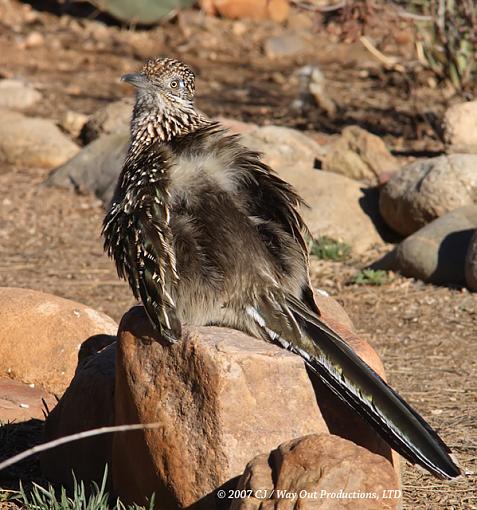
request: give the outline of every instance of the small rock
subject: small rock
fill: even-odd
[[[52,409],[56,404],[56,400],[53,395],[38,387],[30,385],[4,377],[0,377],[0,423],[16,421],[26,421],[32,419],[44,419],[44,412],[47,408]]]
[[[380,210],[383,218],[388,225],[397,232],[403,235],[410,235],[435,219],[454,209],[477,202],[477,155],[463,154],[454,154],[423,160],[419,160],[404,167],[387,182],[381,191],[380,198]]]
[[[293,34],[289,34],[287,35],[273,36],[265,40],[264,45],[264,50],[267,57],[271,59],[275,59],[293,56],[304,52],[307,43],[301,36]]]
[[[317,17],[315,12],[303,10],[296,9],[292,9],[288,17],[287,23],[287,27],[292,30],[299,31],[307,31],[309,32],[313,30],[317,23]]]
[[[44,440],[48,441],[87,430],[114,425],[114,406],[116,336],[96,335],[82,344],[82,353],[73,380],[59,402],[46,419],[44,430]],[[106,463],[109,467],[108,491],[111,475],[112,434],[104,434],[66,444],[44,452],[40,458],[43,475],[50,481],[64,486],[70,489],[73,487],[73,472],[77,479],[87,483],[91,481],[101,482]],[[89,353],[85,354],[86,349]]]
[[[46,185],[71,188],[94,193],[106,206],[112,198],[117,181],[122,168],[129,144],[129,133],[124,132],[101,136],[81,150],[75,157],[53,171],[46,181]]]
[[[333,435],[314,434],[283,443],[269,454],[263,454],[256,457],[248,464],[237,486],[237,491],[252,491],[252,496],[233,500],[230,510],[260,510],[278,508],[285,510],[345,510],[396,510],[401,498],[383,498],[384,491],[399,489],[399,484],[391,464],[380,456],[373,454],[349,441]],[[370,497],[361,497],[365,493],[370,493]],[[352,494],[362,495],[353,497]]]
[[[465,263],[465,275],[466,283],[468,288],[473,291],[477,291],[477,230],[475,230],[471,238],[467,252]]]
[[[84,125],[81,133],[81,137],[87,144],[96,139],[101,135],[106,134],[120,133],[129,132],[129,128],[134,101],[132,98],[127,98],[109,104],[95,112]]]
[[[207,14],[212,15],[218,14],[224,17],[233,19],[246,18],[258,20],[270,19],[279,23],[283,22],[287,19],[289,12],[289,4],[287,0],[200,0],[200,6]]]
[[[375,268],[391,269],[401,272],[404,276],[413,277],[428,282],[438,284],[465,284],[465,276],[466,258],[472,235],[477,226],[477,205],[471,205],[454,210],[435,220],[410,236],[403,241],[389,254],[375,264]]]
[[[66,389],[74,374],[81,342],[93,335],[102,333],[115,334],[117,329],[116,323],[106,315],[76,302],[29,289],[11,288],[1,287],[0,292],[0,322],[2,326],[0,330],[0,374],[27,383],[33,383],[59,395]]]
[[[39,101],[42,97],[41,93],[33,88],[31,85],[20,80],[12,79],[4,79],[0,81],[0,109],[23,110],[28,109]],[[3,121],[0,116],[0,122],[4,122]],[[1,113],[3,117],[3,112],[1,112]]]
[[[41,46],[44,44],[45,40],[44,36],[39,32],[33,31],[28,34],[24,41],[24,47],[27,48],[33,48]]]
[[[332,144],[322,162],[323,170],[343,175],[350,178],[366,182],[372,184],[376,184],[381,181],[380,176],[384,174],[392,174],[398,169],[399,163],[390,153],[381,139],[376,136],[357,126],[349,126],[342,130],[342,135]]]
[[[27,117],[19,113],[3,109],[0,113],[0,159],[15,165],[21,165],[51,168],[62,164],[80,151],[79,147],[61,132],[59,128],[50,120]]]
[[[243,36],[248,30],[246,24],[240,21],[234,22],[234,23],[232,27],[232,30],[235,35],[239,37]]]
[[[60,121],[61,127],[71,135],[76,138],[80,136],[81,131],[88,120],[88,116],[84,114],[75,111],[67,110],[63,115]]]
[[[477,154],[477,101],[469,101],[451,106],[446,112],[444,118],[444,135],[448,153],[468,153]]]

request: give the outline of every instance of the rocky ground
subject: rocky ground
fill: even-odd
[[[326,28],[318,17],[293,12],[285,27],[271,22],[234,21],[205,17],[197,11],[188,11],[152,30],[132,30],[94,20],[61,15],[50,2],[25,3],[0,0],[0,78],[25,80],[37,93],[21,91],[17,104],[2,104],[18,112],[2,127],[0,189],[0,286],[22,287],[39,290],[84,303],[118,320],[133,303],[128,287],[117,279],[112,263],[103,255],[99,231],[104,211],[101,201],[90,193],[44,186],[51,169],[75,154],[84,143],[78,128],[86,116],[132,92],[117,81],[120,75],[138,68],[146,56],[161,54],[182,58],[198,69],[198,103],[210,116],[221,116],[261,125],[271,124],[303,130],[317,146],[329,149],[345,126],[357,125],[379,136],[400,166],[424,157],[440,155],[446,149],[440,121],[450,103],[458,101],[446,85],[438,85],[432,75],[416,65],[413,34],[406,19],[397,18],[392,11],[378,12],[367,21],[366,34],[381,50],[406,67],[386,66],[368,51],[349,26],[346,34],[332,19]],[[437,286],[391,273],[389,279],[376,281],[379,285],[350,283],[360,269],[389,252],[392,246],[381,241],[377,247],[366,247],[344,262],[325,261],[312,258],[312,282],[337,298],[350,315],[358,331],[381,354],[391,384],[430,421],[455,452],[465,470],[476,472],[476,353],[477,298],[458,281],[446,281],[447,286]],[[406,464],[403,471],[404,507],[410,509],[477,508],[475,474],[452,484],[442,483]],[[318,65],[326,80],[325,106],[309,108],[303,114],[291,108],[300,88],[294,72],[306,64]],[[47,141],[58,139],[58,145],[34,153],[31,160],[24,149],[14,153],[17,141],[30,129],[49,133]],[[33,443],[39,423],[31,423],[12,432],[2,457]],[[10,488],[16,478],[41,479],[35,462],[0,480],[1,487]],[[21,124],[18,111],[28,116],[53,120],[47,127]],[[338,180],[333,191],[330,201],[343,192]],[[386,242],[400,239],[385,229]],[[275,39],[291,36],[284,48]],[[367,175],[367,179],[386,180],[387,176]],[[10,126],[20,123],[18,133]]]

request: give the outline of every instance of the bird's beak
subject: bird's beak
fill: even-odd
[[[126,74],[121,77],[121,81],[127,82],[128,83],[138,88],[143,88],[148,85],[148,80],[146,76],[142,73],[132,73],[130,74]]]

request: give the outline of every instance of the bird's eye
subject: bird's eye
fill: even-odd
[[[170,83],[170,87],[174,89],[177,88],[178,88],[179,84],[180,83],[176,80],[172,80]]]

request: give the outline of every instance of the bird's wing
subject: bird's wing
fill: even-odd
[[[399,453],[414,464],[418,464],[440,478],[451,479],[460,475],[460,471],[449,454],[450,450],[435,432],[414,409],[408,405],[378,374],[367,365],[339,335],[328,327],[318,316],[299,300],[292,296],[284,296],[271,300],[269,296],[262,299],[258,306],[247,310],[249,314],[273,342],[301,356],[309,368],[344,402],[360,415]],[[292,335],[298,327],[300,334]],[[280,317],[286,321],[280,323]]]
[[[248,214],[274,223],[278,225],[294,238],[303,250],[303,255],[307,257],[307,247],[303,235],[308,234],[308,230],[299,212],[299,207],[306,205],[291,185],[283,180],[267,165],[261,159],[261,154],[245,147],[241,144],[239,135],[229,135],[226,129],[217,122],[213,122],[195,131],[193,135],[193,145],[189,136],[179,137],[174,140],[174,146],[178,152],[189,151],[193,155],[194,151],[200,154],[213,154],[223,165],[224,169],[233,168],[233,178],[239,185],[239,192],[233,198],[248,201],[245,205]]]
[[[169,197],[164,191],[165,187],[161,180],[166,179],[164,169],[167,162],[163,153],[153,150],[141,154],[133,160],[126,160],[120,182],[121,184],[103,224],[103,233],[105,240],[105,248],[115,260],[119,276],[128,280],[136,298],[141,299],[150,320],[161,335],[169,341],[173,341],[181,336],[181,327],[175,312],[174,290],[178,280],[171,231],[169,225]]]
[[[308,259],[308,249],[304,238],[309,232],[298,209],[307,206],[291,185],[282,179],[268,166],[260,160],[260,154],[249,150],[242,150],[236,159],[236,163],[239,169],[243,169],[243,176],[244,196],[249,197],[249,202],[247,206],[248,211],[253,215],[278,224],[289,234],[293,237],[302,250],[304,258]]]

